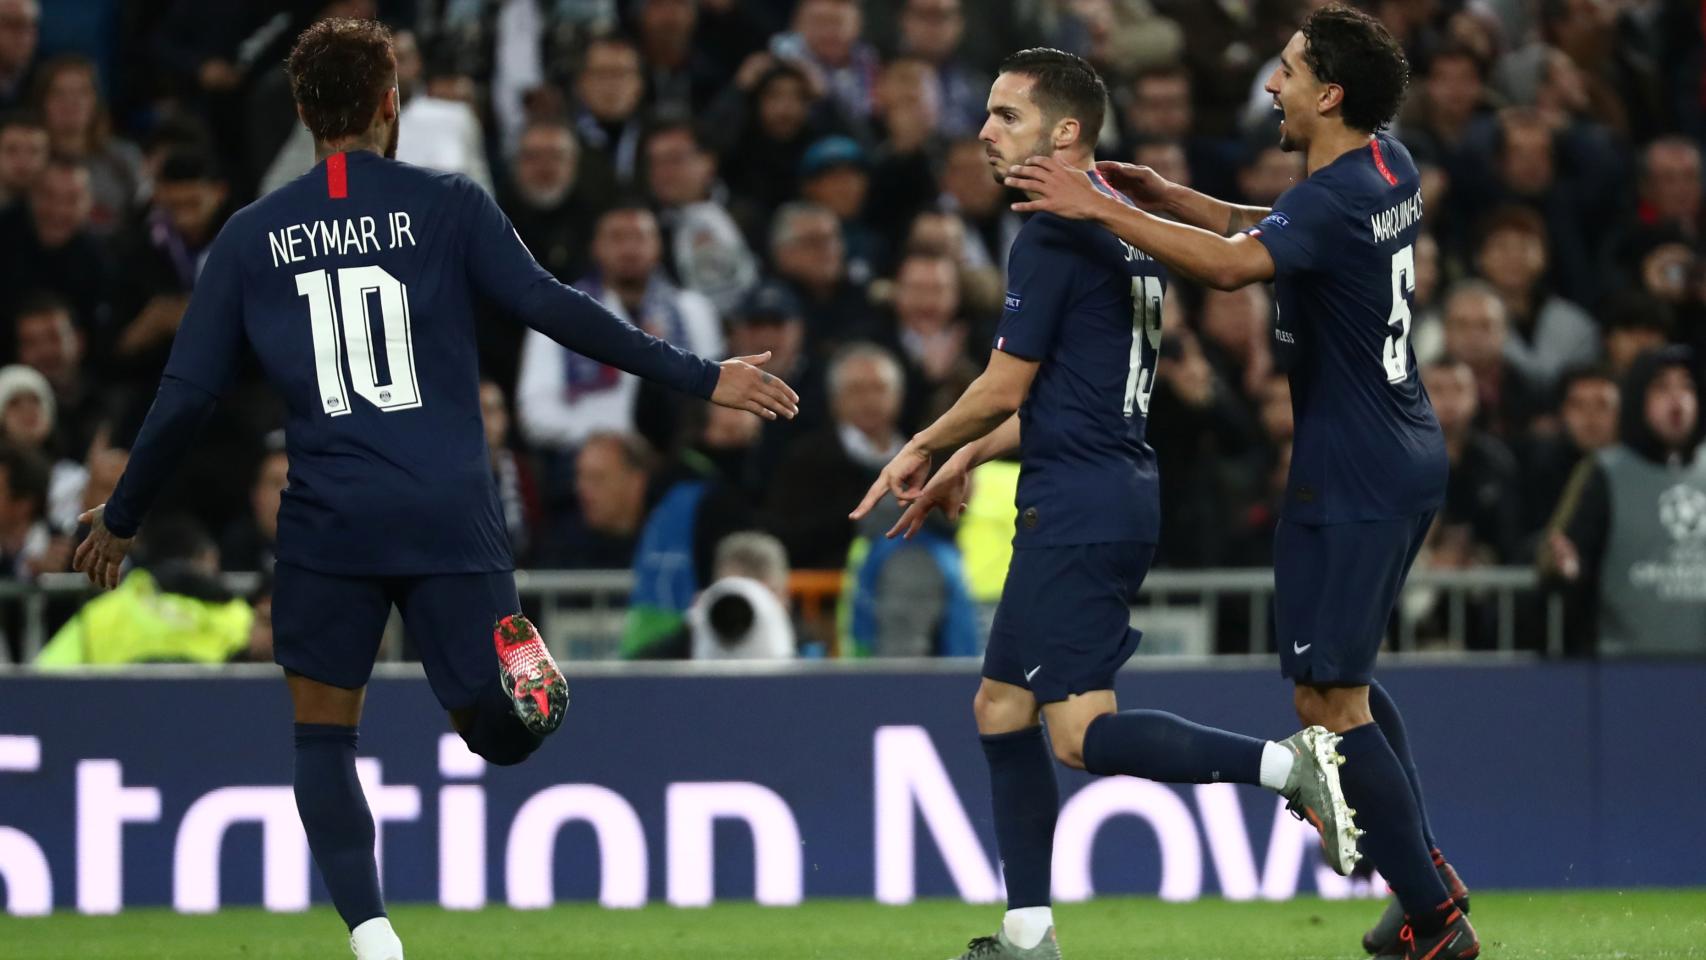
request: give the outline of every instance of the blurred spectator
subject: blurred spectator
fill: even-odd
[[[593,240],[594,271],[576,285],[625,320],[703,357],[723,354],[720,326],[714,308],[702,295],[674,287],[660,273],[661,244],[655,215],[647,208],[630,204],[613,207],[599,217]],[[596,432],[630,432],[634,427],[634,402],[639,382],[634,376],[568,350],[538,331],[529,331],[524,342],[517,392],[517,413],[524,437],[535,446],[554,451],[571,451]]]
[[[1465,527],[1472,555],[1479,564],[1518,562],[1523,531],[1517,500],[1518,469],[1514,456],[1503,442],[1475,427],[1477,392],[1475,377],[1464,361],[1450,357],[1430,364],[1422,370],[1423,384],[1444,432],[1451,467],[1445,501],[1435,521],[1444,527]]]
[[[890,351],[871,343],[854,343],[840,349],[830,363],[828,381],[832,422],[792,443],[770,482],[767,506],[770,527],[781,537],[796,565],[803,569],[833,569],[844,565],[857,528],[848,517],[848,504],[857,503],[906,439],[898,427],[905,386],[901,366]]]
[[[758,262],[727,207],[728,190],[717,178],[717,156],[701,142],[693,126],[683,120],[657,125],[646,135],[646,168],[649,193],[657,209],[669,269],[685,288],[704,294],[722,313],[734,309],[758,280]]]
[[[572,282],[587,272],[589,237],[584,225],[595,220],[603,202],[580,176],[580,147],[571,128],[558,120],[533,120],[522,131],[509,176],[509,188],[501,194],[504,209],[522,240],[541,265],[561,281]]]
[[[443,171],[466,174],[489,193],[493,191],[492,175],[487,164],[483,127],[471,104],[473,81],[439,56],[423,62],[412,31],[399,31],[396,35],[399,92],[403,103],[400,119],[396,160]],[[408,69],[421,77],[404,87],[405,61],[412,61]]]
[[[36,179],[46,167],[49,157],[49,144],[46,129],[33,114],[15,110],[0,117],[0,209],[27,198]]]
[[[863,20],[861,5],[855,0],[800,0],[794,14],[791,32],[774,36],[769,47],[773,54],[807,64],[821,75],[827,92],[850,116],[862,119],[870,115],[879,60],[875,51],[861,39]]]
[[[97,431],[107,424],[110,404],[101,384],[89,375],[84,366],[86,335],[73,324],[70,308],[63,299],[51,294],[39,293],[23,299],[13,320],[14,352],[17,361],[40,372],[52,387],[55,405],[60,413],[56,425],[55,449],[67,455],[80,455],[87,451]]]
[[[9,110],[22,104],[29,91],[33,76],[37,43],[39,36],[40,9],[37,0],[0,0],[0,110]]]
[[[254,612],[246,600],[231,595],[219,581],[219,553],[210,536],[192,520],[168,516],[152,519],[139,535],[138,565],[131,568],[115,590],[93,597],[53,637],[34,660],[36,666],[46,668],[162,662],[225,663],[248,649]]]
[[[850,137],[837,135],[820,140],[808,149],[802,160],[800,174],[802,198],[830,212],[836,217],[840,232],[845,271],[852,282],[861,285],[867,283],[882,260],[884,252],[882,237],[862,219],[870,192],[870,176],[867,156],[856,140]]]
[[[713,582],[698,595],[688,613],[693,660],[788,659],[796,655],[796,635],[789,611],[788,579],[789,561],[783,545],[770,535],[755,531],[731,533],[716,546]]]
[[[926,525],[910,538],[887,538],[878,531],[860,533],[849,553],[847,568],[851,588],[842,593],[836,621],[841,628],[839,648],[844,656],[918,657],[939,656],[974,656],[979,650],[982,629],[967,584],[962,559],[954,537],[937,525]],[[887,514],[890,523],[900,515],[898,510]],[[866,520],[882,523],[875,512]]]
[[[0,579],[32,581],[43,572],[65,569],[69,558],[69,545],[65,538],[54,536],[45,519],[50,474],[48,465],[39,456],[6,444],[0,444]]]
[[[57,449],[54,443],[57,411],[53,391],[45,377],[32,368],[20,363],[0,368],[0,442],[38,458],[50,465],[45,515],[51,530],[58,534],[68,533],[75,527],[77,516],[82,512],[81,501],[87,473],[77,454]]]
[[[950,146],[944,165],[942,205],[959,216],[964,224],[968,243],[975,244],[980,252],[972,262],[986,262],[1004,271],[1007,253],[1022,224],[1022,219],[1008,207],[1007,194],[990,162],[987,148],[980,140],[960,140]]]
[[[480,384],[480,402],[485,435],[499,502],[515,562],[519,566],[526,566],[531,560],[539,514],[538,494],[529,464],[510,444],[511,422],[507,400],[500,385],[488,378]]]
[[[1639,178],[1640,201],[1636,213],[1637,220],[1644,227],[1667,225],[1677,228],[1688,240],[1699,241],[1702,236],[1702,167],[1700,150],[1697,144],[1679,135],[1657,138],[1645,148],[1641,155]]]
[[[939,133],[948,138],[974,136],[984,122],[989,78],[973,68],[960,52],[966,29],[963,0],[904,0],[899,20],[899,53],[927,62],[932,72],[936,101],[940,110]]]
[[[236,571],[258,571],[269,574],[274,570],[276,555],[277,519],[283,493],[288,484],[288,457],[283,447],[275,441],[275,445],[266,451],[255,468],[249,491],[249,512],[226,527],[220,541],[220,549],[225,569]]]
[[[763,368],[790,384],[801,397],[799,414],[793,419],[765,423],[756,457],[762,475],[771,476],[796,441],[827,421],[831,413],[826,396],[824,369],[828,365],[806,349],[806,327],[801,303],[786,284],[768,280],[754,289],[736,310],[728,316],[729,352],[734,356],[771,355]]]
[[[643,118],[640,112],[645,90],[639,51],[630,40],[612,35],[594,39],[587,45],[575,82],[576,111],[573,122],[584,153],[581,163],[597,165],[599,174],[625,186],[634,182],[638,168]]]
[[[1439,358],[1444,352],[1443,308],[1439,298],[1441,283],[1440,248],[1432,233],[1425,230],[1418,234],[1414,243],[1415,286],[1412,292],[1412,311],[1411,344],[1418,363],[1426,363]]]
[[[1237,174],[1238,195],[1248,204],[1270,208],[1280,195],[1306,176],[1304,158],[1299,152],[1282,150],[1277,144],[1268,144],[1252,151],[1245,163],[1239,167]]]
[[[237,661],[257,663],[274,663],[274,644],[271,612],[273,587],[272,578],[263,576],[259,587],[250,598],[253,615],[246,649],[232,659]]]
[[[571,543],[567,538],[553,538],[556,564],[573,568],[608,569],[628,567],[632,562],[635,542],[647,512],[647,500],[654,464],[654,453],[639,435],[605,432],[592,435],[582,445],[575,463],[575,490],[583,533]]]
[[[0,260],[0,300],[7,314],[14,314],[20,301],[28,291],[50,291],[74,306],[76,323],[85,333],[101,329],[110,311],[109,297],[112,266],[96,238],[87,229],[91,200],[88,169],[68,161],[51,160],[34,184],[27,204],[15,204],[0,214],[0,248],[8,252]]]
[[[1547,283],[1548,252],[1546,224],[1530,209],[1513,206],[1495,210],[1483,226],[1476,262],[1477,272],[1491,284],[1503,302],[1509,323],[1504,351],[1511,364],[1539,386],[1550,385],[1565,368],[1597,361],[1599,348],[1597,332],[1592,319],[1581,307],[1554,294]]]
[[[955,262],[946,256],[914,252],[903,259],[896,274],[893,310],[893,326],[886,336],[907,364],[906,400],[900,422],[909,430],[921,428],[945,411],[976,376],[979,368],[971,359],[969,337],[972,329],[960,310],[960,286]]]
[[[1670,337],[1673,326],[1673,311],[1669,304],[1641,291],[1628,291],[1612,298],[1605,311],[1604,346],[1607,366],[1612,377],[1620,379],[1628,373],[1637,358],[1664,345]]]
[[[82,164],[88,169],[92,202],[88,221],[91,231],[106,237],[123,228],[148,194],[148,185],[143,178],[141,153],[134,144],[113,135],[110,116],[100,97],[95,63],[80,55],[62,55],[43,64],[37,82],[37,106],[48,132],[53,155]]]
[[[1627,127],[1618,129],[1637,142],[1644,142],[1656,134],[1665,112],[1660,102],[1655,65],[1641,45],[1627,41],[1636,33],[1633,22],[1636,6],[1592,0],[1555,0],[1539,5],[1539,37],[1544,43],[1562,50],[1582,72],[1595,102],[1620,103],[1627,116]]]
[[[636,35],[645,66],[646,104],[655,115],[692,116],[705,109],[727,78],[724,68],[706,48],[693,43],[699,17],[698,0],[637,0]]]
[[[715,546],[730,534],[754,526],[751,503],[739,485],[759,436],[761,421],[751,413],[703,403],[693,406],[683,432],[689,439],[669,466],[662,471],[648,496],[648,511],[634,554],[635,586],[630,596],[621,654],[627,658],[679,658],[687,655],[689,638],[684,617],[694,597],[711,579]]]
[[[848,278],[844,243],[838,219],[833,212],[816,204],[802,201],[788,204],[776,212],[770,238],[771,261],[778,276],[787,282],[800,301],[807,324],[807,349],[815,356],[826,357],[835,347],[870,326],[870,306],[863,290]]]
[[[1467,365],[1473,374],[1478,398],[1470,413],[1475,425],[1499,438],[1514,438],[1522,434],[1537,416],[1545,412],[1544,389],[1533,383],[1511,358],[1507,312],[1498,292],[1484,282],[1471,280],[1460,282],[1446,294],[1444,310],[1444,354]]]
[[[1696,247],[1679,226],[1666,224],[1636,231],[1631,237],[1626,250],[1626,257],[1638,287],[1673,310],[1682,309],[1691,302],[1699,299],[1698,284],[1701,277],[1700,261]]]
[[[1183,165],[1190,172],[1184,181],[1175,178],[1176,171],[1161,171],[1172,181],[1191,185],[1212,196],[1228,196],[1234,191],[1235,150],[1231,142],[1205,135],[1204,127],[1195,121],[1192,76],[1183,65],[1155,66],[1138,73],[1130,85],[1123,117],[1126,152],[1135,158],[1139,145],[1147,143],[1177,144]]]
[[[1626,195],[1618,179],[1622,173],[1586,144],[1561,138],[1538,112],[1529,108],[1508,108],[1500,114],[1496,129],[1492,176],[1467,181],[1453,180],[1451,188],[1460,205],[1472,204],[1472,211],[1510,206],[1527,206],[1535,215],[1531,223],[1538,228],[1542,264],[1540,270],[1557,293],[1579,305],[1593,305],[1605,289],[1603,264],[1615,232],[1595,225],[1620,223],[1623,208],[1616,202]]]
[[[981,340],[985,323],[991,331],[1001,312],[1005,289],[1003,272],[983,258],[985,253],[981,243],[967,235],[964,221],[950,211],[926,210],[914,217],[902,249],[903,254],[928,253],[945,256],[956,262],[961,283],[961,296],[965,311],[974,322],[974,334]]]
[[[1470,48],[1451,44],[1432,54],[1418,83],[1414,83],[1401,115],[1400,136],[1418,164],[1438,168],[1445,182],[1460,192],[1460,196],[1449,196],[1443,205],[1426,204],[1430,226],[1456,254],[1468,243],[1476,212],[1473,185],[1486,176],[1483,147],[1494,135],[1495,122],[1486,88],[1487,63]]]
[[[1265,285],[1254,284],[1235,290],[1203,290],[1198,325],[1203,352],[1219,377],[1231,388],[1244,422],[1254,421],[1254,405],[1260,397],[1263,385],[1274,368],[1270,322],[1272,302]]]
[[[1189,187],[1193,185],[1193,175],[1184,147],[1176,141],[1155,139],[1140,139],[1134,145],[1131,155],[1131,162],[1150,167],[1166,179],[1181,186]]]
[[[924,60],[896,59],[883,67],[876,93],[874,123],[881,138],[871,159],[869,194],[879,201],[865,205],[864,218],[878,233],[885,257],[877,269],[885,269],[892,264],[886,255],[898,249],[916,215],[933,204],[939,192],[936,180],[936,158],[940,156],[942,141],[939,133],[941,106],[932,69]]]
[[[208,253],[226,215],[227,185],[213,158],[204,154],[179,152],[165,160],[149,212],[125,239],[125,270],[115,305],[117,328],[111,335],[106,356],[111,374],[132,387],[137,419],[151,402],[167,360],[177,330]]]
[[[1688,368],[1693,358],[1681,348],[1667,348],[1642,355],[1623,382],[1620,442],[1584,461],[1572,477],[1552,521],[1539,559],[1542,571],[1572,586],[1563,594],[1572,611],[1571,625],[1597,625],[1596,631],[1567,630],[1573,652],[1611,656],[1706,653],[1706,459],[1701,450],[1702,433],[1697,388]]]
[[[1620,401],[1616,380],[1608,371],[1598,368],[1579,368],[1566,373],[1560,382],[1558,412],[1562,429],[1555,433],[1530,435],[1518,451],[1523,468],[1521,510],[1524,535],[1543,529],[1559,500],[1571,475],[1582,460],[1617,442]]]
[[[721,168],[737,201],[733,209],[751,241],[758,243],[779,207],[797,197],[801,162],[807,148],[827,125],[813,116],[814,106],[822,102],[823,93],[814,76],[801,65],[758,52],[745,62],[706,120],[706,130],[720,131],[714,138],[722,158]]]

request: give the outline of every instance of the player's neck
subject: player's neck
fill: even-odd
[[[1071,152],[1064,150],[1056,150],[1052,155],[1053,159],[1069,167],[1087,172],[1095,167],[1095,160],[1093,152]]]
[[[368,133],[351,137],[328,141],[316,141],[316,162],[322,161],[333,154],[360,151],[370,152],[384,156],[383,134],[375,133]]]
[[[1355,150],[1367,148],[1372,134],[1340,125],[1322,123],[1323,128],[1310,143],[1306,154],[1308,175],[1312,175],[1344,155]]]

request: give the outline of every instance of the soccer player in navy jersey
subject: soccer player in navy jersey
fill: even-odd
[[[474,299],[480,295],[574,351],[678,390],[770,418],[794,416],[798,398],[783,382],[758,368],[767,354],[715,363],[683,352],[615,317],[598,302],[556,281],[536,263],[494,201],[468,178],[396,163],[399,97],[391,34],[377,22],[328,18],[305,30],[289,55],[288,70],[299,116],[315,137],[319,161],[311,171],[235,214],[213,243],[125,473],[107,503],[83,515],[92,528],[74,563],[98,585],[112,587],[143,515],[234,374],[246,343],[286,401],[289,480],[279,512],[273,622],[276,660],[284,669],[296,716],[294,793],[314,858],[361,960],[402,960],[402,946],[385,915],[374,857],[374,827],[355,769],[357,723],[379,640],[392,607],[399,608],[434,693],[471,750],[496,765],[522,762],[560,724],[568,699],[566,682],[533,627],[520,613],[510,550],[486,451],[480,406]]]
[[[990,770],[996,834],[1008,890],[1008,911],[997,934],[971,941],[964,960],[1053,960],[1060,956],[1050,905],[1052,846],[1059,803],[1052,760],[1103,775],[1124,774],[1168,782],[1260,784],[1278,792],[1320,831],[1330,866],[1347,875],[1356,861],[1356,833],[1339,785],[1333,734],[1312,726],[1278,743],[1208,728],[1157,710],[1117,712],[1113,675],[1135,650],[1142,634],[1129,626],[1132,603],[1152,561],[1161,520],[1155,458],[1144,437],[1161,336],[1166,272],[1156,260],[1097,226],[1039,213],[1024,224],[1010,251],[1005,309],[986,369],[947,413],[911,440],[883,471],[853,515],[864,516],[886,493],[909,505],[888,535],[912,534],[932,508],[959,515],[971,466],[1017,449],[1021,458],[1013,557],[991,632],[973,709]],[[1008,57],[991,91],[982,136],[996,180],[1025,156],[1047,153],[1111,203],[1123,201],[1090,170],[1107,99],[1103,82],[1083,59],[1056,50],[1032,49]],[[939,471],[926,482],[934,457],[957,449]]]
[[[1343,788],[1366,833],[1361,846],[1392,887],[1397,899],[1362,942],[1372,955],[1420,960],[1468,960],[1479,955],[1478,939],[1468,919],[1468,892],[1440,853],[1425,815],[1420,785],[1398,709],[1371,672],[1401,585],[1444,498],[1448,461],[1441,430],[1420,381],[1409,340],[1421,198],[1417,169],[1402,144],[1380,130],[1397,113],[1409,73],[1402,50],[1376,19],[1336,3],[1316,11],[1290,40],[1266,86],[1281,114],[1281,147],[1305,153],[1308,176],[1279,198],[1272,210],[1234,206],[1170,184],[1146,168],[1104,163],[1097,168],[1139,203],[1177,217],[1179,224],[1112,200],[1056,159],[1038,157],[1014,169],[1006,182],[1033,195],[1015,207],[1099,223],[1182,274],[1223,290],[1273,279],[1277,294],[1276,348],[1288,362],[1296,424],[1292,467],[1275,541],[1275,624],[1282,674],[1294,682],[1298,717],[1342,734]]]

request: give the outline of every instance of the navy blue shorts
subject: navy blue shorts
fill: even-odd
[[[1413,517],[1316,526],[1280,520],[1274,535],[1275,582],[1274,619],[1282,675],[1302,684],[1355,686],[1368,684],[1400,589],[1431,526],[1433,510]]]
[[[1136,542],[1107,543],[1014,549],[985,654],[982,676],[1031,690],[1040,704],[1062,701],[1075,694],[1112,688],[1115,673],[1134,654],[1142,635],[1130,626],[1131,606],[1154,558],[1155,545]]]
[[[275,661],[285,669],[322,683],[353,690],[367,684],[392,606],[399,608],[406,632],[419,654],[434,695],[448,711],[471,706],[480,688],[498,676],[492,633],[496,620],[521,611],[512,571],[416,576],[355,577],[322,573],[280,561],[276,566],[272,611]]]

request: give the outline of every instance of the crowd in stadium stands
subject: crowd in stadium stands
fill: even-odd
[[[1302,155],[1279,151],[1265,80],[1307,0],[347,0],[262,4],[216,0],[0,1],[0,570],[18,581],[68,567],[78,514],[110,493],[150,400],[209,245],[232,210],[314,166],[313,146],[293,110],[281,60],[295,34],[319,16],[382,17],[395,29],[403,110],[398,159],[466,174],[494,193],[539,262],[637,325],[701,355],[759,354],[803,396],[798,420],[772,423],[660,392],[498,315],[479,316],[483,406],[494,475],[520,567],[633,569],[640,574],[623,643],[629,655],[687,654],[692,625],[757,619],[697,610],[693,598],[727,567],[774,585],[788,567],[848,572],[840,651],[962,654],[976,649],[975,603],[998,594],[1011,527],[1012,466],[989,464],[961,528],[937,523],[906,549],[881,539],[894,511],[855,526],[846,513],[904,439],[943,409],[984,364],[1002,305],[1004,255],[1020,223],[977,138],[995,66],[1006,52],[1045,44],[1084,54],[1107,78],[1113,101],[1098,155],[1146,163],[1173,180],[1231,200],[1266,206],[1303,174]],[[1451,449],[1452,485],[1419,569],[1536,564],[1590,608],[1628,576],[1603,566],[1646,562],[1686,541],[1706,553],[1706,494],[1648,522],[1618,509],[1629,461],[1700,470],[1697,385],[1706,353],[1706,248],[1701,147],[1706,122],[1700,6],[1677,0],[1366,0],[1403,44],[1413,68],[1396,132],[1422,167],[1426,231],[1416,250],[1414,348]],[[1294,430],[1287,382],[1270,349],[1271,296],[1259,286],[1226,293],[1173,284],[1149,428],[1163,483],[1162,564],[1177,568],[1267,565]],[[256,369],[239,380],[156,513],[207,531],[163,530],[155,581],[194,579],[215,542],[222,570],[267,570],[286,467],[280,404]],[[1405,602],[1425,637],[1445,635],[1444,607],[1426,593]],[[1474,607],[1463,639],[1490,645],[1494,611]],[[725,536],[753,529],[775,537],[740,540],[722,557]],[[1650,357],[1667,344],[1693,349],[1666,364]],[[213,633],[206,643],[233,651],[249,642]],[[1592,611],[1572,649],[1593,648]]]

